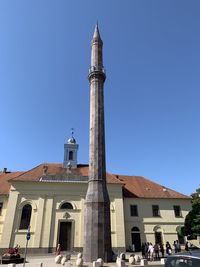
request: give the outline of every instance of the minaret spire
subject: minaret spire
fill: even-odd
[[[91,70],[92,68],[96,70],[98,69],[102,70],[103,66],[103,58],[102,53],[103,43],[101,39],[99,30],[98,23],[97,23],[95,27],[95,28],[92,41],[91,42]]]
[[[96,40],[95,41],[101,40],[100,41],[102,42],[100,35],[98,24],[98,21],[97,21],[94,32],[93,36],[93,40],[92,41]]]
[[[106,173],[105,150],[105,140],[104,117],[104,83],[106,76],[103,64],[103,57],[102,53],[103,43],[100,36],[98,25],[96,25],[91,45],[91,66],[88,77],[90,84],[90,136],[89,159],[89,175],[88,188],[86,196],[85,204],[84,225],[85,223],[84,234],[84,241],[83,256],[85,262],[92,262],[100,257],[106,262],[111,261],[112,259],[111,237],[110,216],[110,202],[106,184]]]

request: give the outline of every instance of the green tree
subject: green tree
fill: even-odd
[[[196,193],[192,194],[192,209],[188,214],[185,219],[184,227],[182,229],[182,233],[190,239],[196,239],[197,236],[200,235],[200,188],[196,190]]]

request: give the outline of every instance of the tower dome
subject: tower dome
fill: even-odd
[[[67,143],[70,144],[76,144],[76,141],[74,137],[74,130],[75,129],[71,128],[71,136],[68,140]]]
[[[76,141],[74,137],[72,135],[72,137],[68,139],[67,143],[70,144],[76,144]]]
[[[71,128],[71,136],[68,140],[67,143],[70,144],[76,144],[76,141],[74,137],[74,128]]]

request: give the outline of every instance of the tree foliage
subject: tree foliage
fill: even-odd
[[[185,223],[183,228],[182,229],[182,233],[190,239],[196,239],[197,236],[200,235],[200,188],[196,190],[196,193],[192,194],[192,209],[188,214],[185,219]]]

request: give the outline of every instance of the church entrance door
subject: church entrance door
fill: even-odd
[[[61,247],[61,251],[70,251],[71,249],[71,234],[72,226],[72,222],[68,222],[64,221],[66,222],[61,221],[60,223],[59,232],[59,240],[58,244],[59,243]]]
[[[141,244],[140,233],[133,233],[131,234],[132,236],[132,243],[134,246],[135,252],[137,252],[141,251]]]
[[[137,252],[141,251],[141,244],[140,233],[140,229],[138,227],[134,226],[131,230],[132,247],[133,252]]]
[[[157,243],[161,244],[162,242],[162,233],[160,232],[155,232],[155,243]]]

